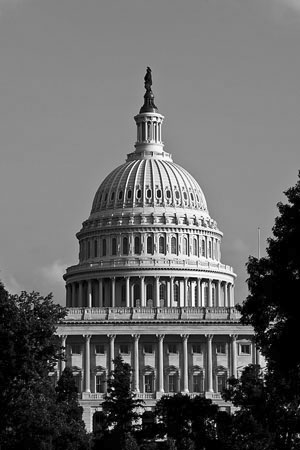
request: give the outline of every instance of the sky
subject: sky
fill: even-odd
[[[261,228],[261,255],[263,255],[277,214],[277,202],[286,200],[282,192],[297,182],[300,154],[300,0],[0,0],[0,278],[11,293],[36,290],[43,295],[53,292],[55,302],[65,304],[65,289],[62,276],[67,266],[78,263],[78,244],[75,235],[89,215],[96,190],[108,173],[125,161],[127,153],[133,151],[136,134],[134,118],[143,102],[143,79],[147,65],[152,68],[155,102],[165,118],[163,133],[166,151],[173,155],[173,160],[184,167],[196,178],[205,194],[210,214],[224,234],[222,245],[222,263],[232,265],[237,276],[235,294],[236,302],[241,303],[247,296],[245,265],[249,255],[258,256],[257,229]]]

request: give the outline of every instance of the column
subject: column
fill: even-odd
[[[220,284],[221,284],[220,280],[217,280],[216,285],[216,292],[217,306],[220,307],[221,305],[221,293]]]
[[[256,363],[257,365],[261,365],[261,363],[260,352],[258,348],[256,346]]]
[[[166,281],[166,306],[169,307],[170,307],[170,281],[168,278]]]
[[[191,280],[190,285],[190,290],[191,302],[191,306],[194,307],[195,307],[195,281],[193,280]]]
[[[212,343],[213,335],[207,335],[207,388],[208,392],[213,392],[213,383],[212,364]]]
[[[101,277],[98,281],[98,286],[99,298],[98,296],[99,300],[99,306],[102,307],[103,307],[103,280]]]
[[[155,279],[155,284],[156,300],[156,306],[159,307],[160,305],[160,295],[159,291],[160,277],[156,276]]]
[[[174,277],[171,277],[170,280],[170,306],[173,306],[174,304]]]
[[[230,306],[233,307],[234,307],[234,285],[232,284],[230,284]]]
[[[139,342],[140,335],[132,335],[132,336],[134,339],[134,380],[133,389],[135,392],[139,392],[139,344],[138,346]]]
[[[89,335],[84,335],[85,341],[85,386],[84,391],[88,393],[90,393],[90,342],[91,336]]]
[[[212,307],[212,280],[210,279],[208,279],[208,306],[211,307]]]
[[[252,364],[257,364],[256,359],[256,351],[257,351],[256,347],[256,343],[254,338],[252,338],[251,346],[252,356]]]
[[[189,335],[181,335],[182,339],[183,349],[183,391],[184,393],[188,393],[189,392],[188,383],[188,349],[187,344]]]
[[[109,339],[109,374],[114,368],[114,366],[113,361],[115,357],[114,352],[114,346],[116,335],[107,335]]]
[[[186,276],[184,279],[184,306],[187,307],[188,305],[188,279]]]
[[[115,307],[115,277],[112,277],[111,280],[111,306],[114,307]]]
[[[146,306],[145,301],[145,278],[146,277],[142,276],[140,278],[140,286],[141,302],[141,306],[144,307]]]
[[[228,304],[227,287],[227,282],[225,282],[224,285],[224,306],[226,307],[230,306]]]
[[[126,307],[130,307],[130,278],[128,277],[126,277]]]
[[[92,306],[92,280],[88,280],[88,307],[91,308]]]
[[[80,307],[84,306],[83,297],[83,283],[81,280],[79,283],[78,301],[78,303]]]
[[[236,378],[237,378],[237,345],[236,341],[237,337],[236,335],[232,335],[231,338],[231,342],[232,360],[232,376]]]
[[[202,297],[201,293],[202,295],[201,288],[201,278],[198,278],[197,281],[197,305],[198,307],[202,306]]]
[[[164,369],[163,358],[164,356],[163,351],[163,347],[164,335],[157,335],[158,339],[158,387],[158,392],[163,393],[164,393]]]
[[[67,337],[66,335],[62,335],[60,336],[61,340],[61,346],[64,347],[64,359],[61,360],[60,365],[60,377],[66,365],[66,360],[65,362],[66,356],[66,341]]]

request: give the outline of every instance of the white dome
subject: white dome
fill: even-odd
[[[96,214],[102,211],[117,209],[139,207],[174,207],[178,208],[191,209],[208,213],[206,201],[203,193],[198,183],[185,169],[169,160],[151,158],[149,159],[137,159],[128,161],[111,172],[102,183],[96,193],[93,203],[91,214]]]

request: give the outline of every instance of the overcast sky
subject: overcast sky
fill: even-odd
[[[160,112],[165,115],[164,132],[165,149],[172,154],[175,162],[185,167],[197,179],[205,194],[210,213],[224,234],[222,245],[222,262],[232,265],[238,276],[236,284],[236,301],[242,302],[247,294],[245,264],[249,255],[257,255],[257,228],[261,227],[262,255],[277,213],[276,203],[285,198],[282,192],[296,183],[300,157],[300,0],[4,0],[0,1],[0,278],[11,292],[38,290],[44,295],[52,291],[57,302],[64,304],[65,289],[62,276],[67,266],[78,262],[78,246],[75,234],[89,215],[94,194],[105,176],[114,168],[124,162],[127,154],[133,150],[136,133],[133,117],[143,103],[143,79],[147,65],[152,68],[155,99]]]

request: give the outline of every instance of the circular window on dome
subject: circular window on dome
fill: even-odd
[[[142,195],[142,193],[141,189],[138,189],[136,193],[137,198],[140,199],[141,199]]]
[[[198,194],[196,194],[196,198],[198,203],[199,203],[199,198]]]
[[[152,190],[151,189],[147,189],[146,195],[149,200],[152,196]]]
[[[111,201],[113,201],[115,197],[115,192],[112,192],[111,195]]]
[[[159,189],[157,189],[156,194],[157,198],[159,198],[160,199],[162,195],[161,190]]]
[[[107,201],[108,195],[108,193],[106,193],[105,196],[104,201]]]
[[[169,189],[166,191],[166,196],[169,200],[171,197],[171,193]]]
[[[132,191],[130,188],[127,192],[127,198],[130,199],[132,198]]]
[[[187,194],[184,190],[183,194],[184,200],[187,200]]]
[[[194,202],[194,197],[193,193],[190,193],[191,200]]]
[[[118,196],[119,200],[122,200],[123,196],[123,191],[119,191],[119,195]]]
[[[180,199],[180,196],[179,191],[176,191],[175,194],[176,199]]]

